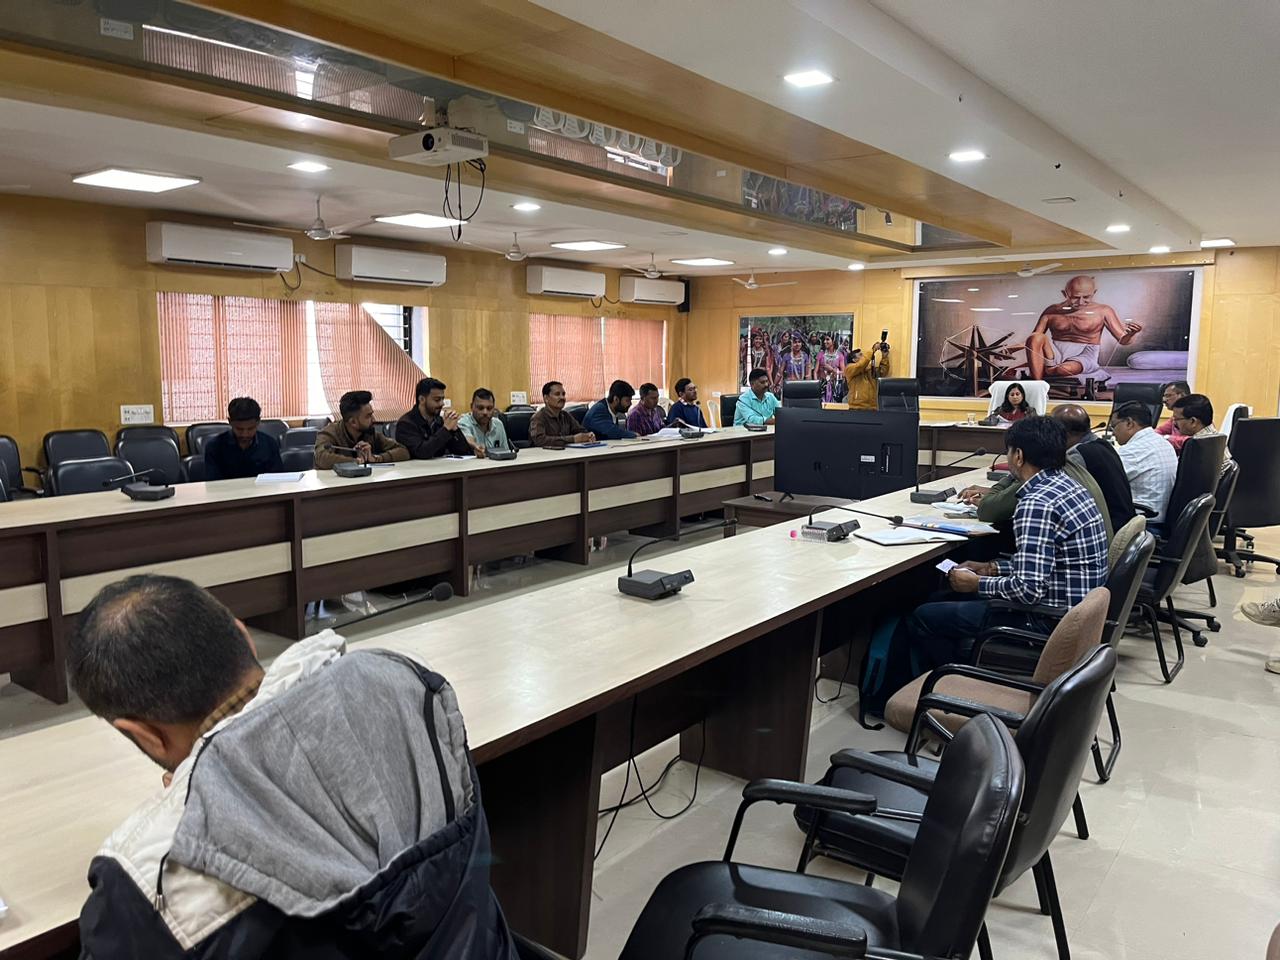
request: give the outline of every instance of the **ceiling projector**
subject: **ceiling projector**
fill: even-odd
[[[441,166],[484,158],[488,156],[488,139],[482,135],[446,127],[439,127],[393,138],[389,142],[389,156],[393,160],[431,166]]]

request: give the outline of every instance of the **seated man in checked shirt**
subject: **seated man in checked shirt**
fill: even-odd
[[[1001,599],[1021,606],[1046,605],[1073,607],[1091,590],[1106,583],[1108,543],[1103,520],[1095,499],[1064,471],[1067,442],[1065,427],[1053,417],[1033,416],[1016,422],[1005,432],[1010,471],[1022,481],[1012,523],[1017,547],[1012,559],[989,562],[966,562],[953,568],[948,575],[950,590],[939,601],[925,603],[904,621],[918,673],[949,663],[967,663],[975,638],[987,627],[1000,625],[1030,627],[1047,632],[1055,624],[1028,613],[990,609],[990,600]]]

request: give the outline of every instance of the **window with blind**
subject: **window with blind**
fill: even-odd
[[[166,422],[177,423],[224,419],[230,398],[250,395],[260,402],[266,418],[292,418],[332,414],[342,393],[356,388],[373,392],[375,412],[379,419],[394,419],[411,406],[414,383],[425,374],[406,352],[403,338],[396,340],[383,325],[388,316],[405,314],[401,306],[278,300],[163,292],[156,294],[161,352],[163,413]]]
[[[543,384],[554,379],[563,382],[570,401],[591,401],[603,397],[612,381],[618,379],[626,380],[635,388],[646,382],[653,382],[662,390],[666,380],[666,322],[660,320],[573,316],[569,315],[531,314],[529,318],[530,370],[530,399],[538,403]]]

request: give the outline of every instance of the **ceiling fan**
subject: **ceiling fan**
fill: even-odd
[[[520,246],[518,239],[518,233],[513,232],[513,241],[510,247],[504,251],[486,247],[464,240],[462,243],[480,250],[500,255],[511,262],[517,263],[526,259],[530,254]]]
[[[744,280],[737,277],[730,277],[733,281],[752,291],[759,289],[792,285],[797,285],[800,281],[787,281],[767,283],[759,283],[754,276],[754,271],[752,271],[748,279]]]
[[[345,231],[374,222],[370,219],[365,219],[330,228],[322,218],[320,208],[321,198],[318,194],[316,201],[316,218],[309,226],[299,227],[284,225],[273,225],[236,221],[236,225],[262,229],[303,234],[312,240],[321,241],[343,239],[349,237]]]
[[[1029,264],[1025,264],[1022,268],[1018,270],[1016,275],[1022,278],[1027,278],[1032,277],[1055,270],[1063,265],[1060,261],[1032,268]]]
[[[650,264],[645,267],[639,267],[632,265],[626,265],[626,269],[633,271],[643,276],[648,279],[654,280],[662,278],[663,274],[656,266],[655,255],[651,253]]]

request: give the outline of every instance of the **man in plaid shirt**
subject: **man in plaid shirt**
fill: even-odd
[[[952,593],[940,601],[923,604],[906,621],[914,662],[924,670],[950,663],[967,662],[975,637],[988,627],[1002,625],[1037,628],[1052,627],[1034,614],[990,609],[990,600],[1003,600],[1023,606],[1075,606],[1091,590],[1106,583],[1108,538],[1095,499],[1079,484],[1063,472],[1067,441],[1065,428],[1054,418],[1035,416],[1014,423],[1005,434],[1010,470],[1023,481],[1013,519],[1016,548],[1013,558],[992,563],[969,561],[954,567],[947,576]]]

